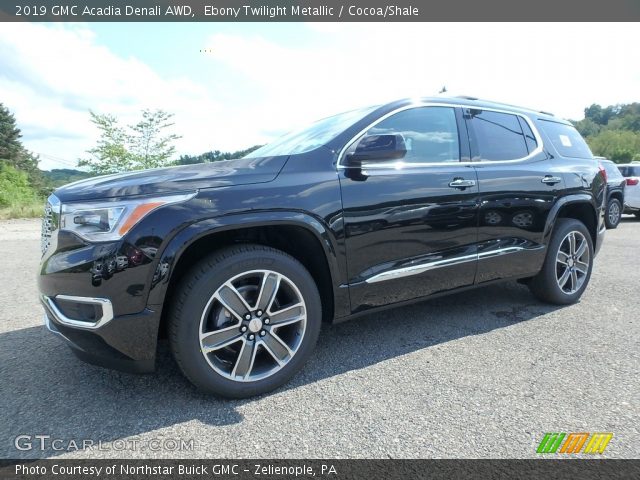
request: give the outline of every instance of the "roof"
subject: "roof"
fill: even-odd
[[[421,102],[430,103],[450,103],[462,106],[502,110],[506,110],[548,120],[559,121],[565,123],[565,121],[555,116],[551,113],[503,103],[486,100],[468,96],[457,96],[453,97],[440,96],[436,97],[423,97],[419,99]],[[415,102],[417,99],[404,99],[394,103],[398,103]]]

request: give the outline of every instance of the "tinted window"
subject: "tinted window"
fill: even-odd
[[[542,120],[540,123],[543,129],[560,155],[573,158],[594,158],[587,144],[578,132],[573,126],[549,121]]]
[[[518,119],[516,115],[472,109],[470,122],[475,134],[475,138],[479,154],[482,160],[510,160],[519,159],[527,156],[529,152],[525,138]]]
[[[526,120],[519,116],[518,119],[522,128],[526,143],[529,154],[536,149],[538,145],[538,143],[531,128]]]
[[[408,163],[458,162],[460,158],[459,139],[454,109],[446,107],[422,107],[402,111],[382,121],[368,130],[365,135],[396,134],[403,134],[407,151],[406,155],[402,161]]]
[[[618,167],[623,176],[625,177],[640,176],[640,165],[638,166],[624,166]]]

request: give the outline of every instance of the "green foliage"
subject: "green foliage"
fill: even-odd
[[[98,144],[87,152],[92,156],[88,159],[80,159],[78,163],[79,167],[88,167],[93,174],[104,174],[166,166],[171,164],[170,158],[175,152],[175,147],[171,144],[181,137],[174,134],[163,135],[164,130],[174,125],[170,120],[174,116],[161,110],[152,111],[144,109],[142,113],[142,118],[138,123],[124,127],[120,126],[116,117],[108,114],[100,114],[90,111],[91,120],[101,132]]]
[[[21,136],[20,130],[17,126],[14,115],[0,102],[0,159],[9,165],[27,174],[31,185],[37,193],[42,195],[47,192],[48,187],[38,167],[38,158],[24,148],[20,140]]]
[[[573,123],[576,128],[583,137],[588,137],[593,136],[599,133],[602,128],[602,125],[598,124],[589,118],[584,119],[579,121],[574,121]]]
[[[11,207],[0,207],[0,220],[20,218],[37,218],[42,217],[44,208],[42,199],[34,202],[10,206]]]
[[[585,119],[588,119],[599,125],[606,125],[614,112],[614,106],[611,106],[604,108],[597,104],[593,104],[589,107],[585,108],[584,112],[585,114]]]
[[[0,102],[0,159],[3,159],[8,162],[12,162],[18,157],[19,157],[23,149],[22,145],[20,141],[21,135],[20,131],[17,127],[16,121],[14,115]]]
[[[605,157],[619,163],[626,163],[635,160],[640,160],[640,132],[636,132],[628,130],[613,129],[615,130],[604,130],[594,136],[586,139],[595,155]]]
[[[640,159],[640,103],[632,103],[602,107],[596,103],[585,109],[585,119],[578,121],[574,123],[579,132],[584,136],[594,155],[605,157],[619,163],[624,163]]]
[[[43,175],[48,183],[52,188],[56,188],[66,184],[92,177],[92,173],[74,169],[53,169],[50,171],[42,171]]]
[[[186,155],[181,155],[179,159],[174,163],[177,165],[187,165],[192,164],[207,163],[224,160],[228,160],[242,158],[252,152],[261,147],[263,145],[256,145],[244,150],[234,151],[236,152],[222,152],[219,150],[210,151],[196,156]]]
[[[32,187],[27,173],[19,170],[12,166],[5,160],[0,160],[0,207],[12,207],[23,204],[31,204],[39,201],[37,193]]]

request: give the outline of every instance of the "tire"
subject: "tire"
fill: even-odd
[[[640,220],[640,212],[637,212],[633,215],[635,215],[636,219]]]
[[[594,255],[592,239],[590,233],[584,224],[576,219],[566,218],[558,219],[549,244],[546,257],[541,271],[530,281],[529,288],[538,299],[551,304],[564,305],[577,302],[587,287],[592,272]],[[571,236],[575,239],[574,247],[571,247]],[[573,264],[575,275],[570,269]],[[584,252],[580,253],[584,242]]]
[[[259,245],[239,245],[220,250],[203,259],[186,274],[170,309],[169,326],[169,340],[172,353],[183,374],[198,388],[204,392],[227,398],[245,398],[271,391],[289,381],[303,366],[313,351],[320,331],[322,312],[320,297],[314,280],[301,263],[282,251]]]
[[[620,222],[622,213],[622,206],[620,201],[614,198],[611,198],[608,203],[605,218],[605,224],[607,229],[615,229]]]

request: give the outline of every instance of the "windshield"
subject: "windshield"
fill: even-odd
[[[334,138],[343,131],[373,111],[378,106],[373,106],[343,113],[317,121],[308,127],[285,135],[245,156],[244,158],[255,158],[259,157],[296,154],[307,152],[324,145]]]

